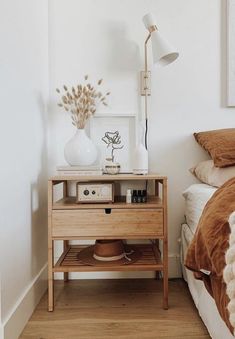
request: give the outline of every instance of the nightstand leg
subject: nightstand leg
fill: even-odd
[[[153,242],[153,247],[155,254],[156,258],[158,258],[159,252],[160,254],[159,245],[159,239],[155,239]],[[161,277],[160,271],[155,271],[155,277],[158,281]]]
[[[64,240],[63,243],[63,248],[64,252],[68,247],[69,245],[69,241],[68,240]],[[69,278],[68,272],[64,272],[64,282],[66,282],[70,279]]]
[[[48,311],[53,311],[54,307],[54,281],[53,262],[53,242],[52,240],[48,242],[49,246],[48,247]]]
[[[69,182],[65,181],[63,183],[63,198],[66,198],[68,195],[68,183]],[[68,247],[69,245],[69,241],[68,240],[64,240],[63,243],[63,248],[64,252]],[[69,280],[68,272],[64,272],[64,280],[65,282]]]
[[[163,272],[163,307],[164,309],[168,309],[168,244],[166,239],[164,239],[163,244],[163,261],[164,265]]]

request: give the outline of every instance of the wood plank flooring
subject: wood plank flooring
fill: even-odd
[[[66,283],[59,281],[55,281],[55,312],[47,312],[47,294],[45,294],[29,321],[19,339],[86,339],[97,338],[144,339],[156,338],[193,339],[201,339],[210,338],[207,331],[198,314],[184,281],[179,279],[169,281],[169,303],[170,307],[167,311],[162,309],[161,281],[150,279],[127,280],[72,280]]]

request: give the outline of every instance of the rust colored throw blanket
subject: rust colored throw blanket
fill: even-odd
[[[228,297],[226,294],[226,285],[223,279],[223,270],[225,266],[225,253],[229,245],[228,241],[230,230],[228,219],[230,215],[235,209],[235,178],[232,178],[217,190],[206,205],[204,209],[198,225],[197,230],[188,250],[185,262],[185,266],[189,269],[193,271],[196,279],[202,279],[208,291],[214,299],[220,314],[233,334],[233,329],[229,321],[229,315],[227,309],[227,305],[229,301]]]

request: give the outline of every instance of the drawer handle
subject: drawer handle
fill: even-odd
[[[105,208],[105,214],[111,214],[111,210],[112,212],[111,208]]]

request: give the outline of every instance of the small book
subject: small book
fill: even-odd
[[[93,170],[85,171],[87,170],[78,171],[72,170],[74,171],[65,170],[67,171],[57,170],[58,175],[67,176],[80,176],[85,175],[83,176],[96,175],[94,176],[98,175],[102,175],[103,173],[103,171],[101,170]]]
[[[80,171],[78,172],[83,171],[98,171],[102,170],[102,167],[98,165],[98,166],[96,165],[94,166],[57,166],[57,171]]]

